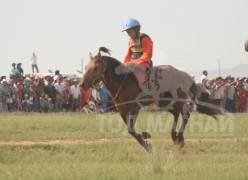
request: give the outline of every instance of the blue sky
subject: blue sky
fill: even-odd
[[[74,73],[81,65],[82,57],[85,65],[87,63],[89,51],[95,54],[100,46],[105,46],[112,50],[112,56],[122,61],[126,52],[128,37],[126,33],[121,32],[122,25],[127,18],[135,18],[139,20],[142,25],[141,31],[148,34],[154,40],[154,55],[153,60],[155,65],[164,64],[169,64],[184,70],[199,70],[206,69],[210,70],[218,68],[218,59],[220,60],[221,68],[228,68],[248,62],[248,55],[244,50],[244,44],[248,37],[247,9],[248,5],[248,0],[153,0],[155,1],[139,0],[93,0],[89,1],[81,0],[2,0],[0,3],[0,21],[1,25],[0,32],[0,59],[1,63],[0,70],[0,75],[7,74],[12,62],[22,62],[25,73],[31,72],[30,59],[34,51],[37,55],[39,68],[43,73],[47,73],[49,69],[55,70],[58,69],[62,72],[69,72]]]

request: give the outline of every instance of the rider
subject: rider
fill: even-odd
[[[126,31],[130,38],[128,44],[128,50],[124,59],[123,63],[128,67],[134,72],[137,79],[140,87],[143,93],[147,94],[148,90],[146,86],[144,85],[146,72],[147,68],[151,67],[152,65],[152,61],[151,61],[153,50],[153,43],[149,36],[145,34],[140,32],[140,28],[141,26],[139,22],[135,19],[128,19],[123,26],[123,30],[121,31]]]

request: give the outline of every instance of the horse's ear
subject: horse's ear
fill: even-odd
[[[89,53],[89,58],[92,59],[93,59],[92,53]]]
[[[97,59],[100,60],[101,59],[101,55],[100,50],[97,55]]]

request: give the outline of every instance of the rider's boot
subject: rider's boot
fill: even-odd
[[[140,84],[140,88],[141,90],[142,96],[148,96],[150,91],[147,87],[146,85],[142,84],[141,86]]]

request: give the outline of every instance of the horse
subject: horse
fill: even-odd
[[[127,127],[128,133],[132,135],[147,152],[152,152],[152,145],[146,140],[152,136],[147,132],[137,133],[134,127],[137,117],[142,106],[145,106],[155,102],[157,106],[173,114],[174,118],[173,126],[171,132],[172,141],[182,149],[184,146],[184,131],[190,115],[189,109],[187,108],[186,101],[187,97],[191,97],[192,101],[194,101],[197,106],[197,111],[206,114],[215,118],[220,112],[214,108],[200,103],[197,99],[198,88],[192,77],[188,73],[179,70],[169,65],[156,66],[147,70],[148,79],[146,75],[146,81],[151,89],[150,94],[143,96],[142,95],[140,87],[134,73],[118,60],[110,56],[110,51],[110,50],[104,47],[100,47],[98,53],[93,57],[91,52],[89,56],[90,59],[85,68],[85,72],[83,76],[79,81],[79,85],[86,90],[101,82],[103,83],[110,93],[112,100],[119,111],[120,115]],[[177,124],[180,115],[181,113],[183,122],[178,133],[176,130]],[[108,53],[109,56],[102,56],[100,52]]]

